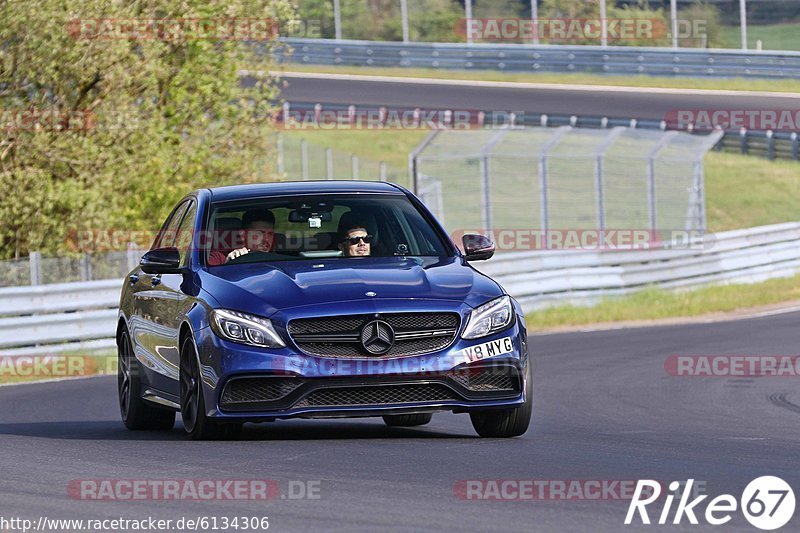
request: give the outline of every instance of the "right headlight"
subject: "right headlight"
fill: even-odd
[[[271,321],[265,318],[229,310],[216,309],[212,313],[212,329],[221,337],[232,341],[255,346],[273,348],[283,348],[285,344],[274,328]]]
[[[512,322],[514,312],[510,297],[508,296],[502,296],[478,307],[473,310],[470,315],[465,329],[462,338],[467,339],[473,339],[483,337],[506,328]]]

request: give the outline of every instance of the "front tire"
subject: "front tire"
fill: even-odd
[[[382,417],[387,426],[392,427],[408,427],[425,425],[432,420],[432,413],[423,413],[419,414],[391,415],[385,415]]]
[[[187,337],[182,344],[179,373],[181,417],[186,434],[194,440],[205,440],[217,438],[220,433],[218,425],[206,415],[205,403],[197,354],[191,337]]]
[[[527,378],[525,386],[525,400],[522,406],[506,410],[488,411],[482,411],[470,413],[471,422],[476,432],[482,437],[490,437],[509,438],[523,435],[528,429],[532,415],[533,401],[533,392],[531,364],[529,359]]]
[[[118,393],[121,417],[126,427],[130,430],[171,430],[175,423],[175,412],[154,407],[150,405],[142,399],[141,365],[135,357],[128,331],[124,329],[120,335],[118,346]]]
[[[241,434],[243,425],[239,423],[232,423],[222,424],[207,416],[197,353],[191,337],[187,337],[183,343],[180,362],[180,395],[181,415],[185,431],[189,437],[195,440],[212,440],[228,438],[236,438]]]

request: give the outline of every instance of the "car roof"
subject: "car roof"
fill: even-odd
[[[355,193],[374,194],[378,193],[387,194],[404,194],[402,189],[390,183],[384,182],[345,180],[316,180],[314,181],[292,181],[265,183],[259,183],[218,187],[208,189],[213,202],[272,196],[284,196],[312,194]]]

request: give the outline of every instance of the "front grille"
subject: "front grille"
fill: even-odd
[[[355,406],[417,403],[456,400],[456,395],[446,387],[438,384],[420,384],[418,385],[400,385],[388,386],[328,388],[316,390],[300,401],[293,407]]]
[[[378,315],[372,314],[296,319],[289,322],[288,327],[289,334],[300,349],[310,355],[330,357],[354,357],[385,358],[416,355],[436,352],[449,346],[454,340],[460,324],[460,316],[456,313],[387,313]],[[394,329],[395,342],[388,352],[380,355],[373,355],[366,350],[361,343],[360,333],[362,326],[377,318],[386,322]]]
[[[521,382],[517,369],[509,366],[502,367],[470,369],[468,373],[443,374],[432,376],[424,382],[409,382],[403,379],[374,377],[309,378],[280,376],[246,377],[232,379],[225,385],[218,404],[222,410],[234,412],[286,410],[296,408],[316,408],[427,403],[517,397],[521,392]]]
[[[376,381],[371,385],[365,385],[362,378],[353,379],[309,379],[272,376],[268,377],[234,378],[225,385],[220,400],[221,410],[240,412],[264,410],[280,410],[300,408],[402,404],[439,402],[453,400],[462,400],[461,396],[444,383],[444,376],[440,382],[426,383],[397,383]]]
[[[332,333],[354,330],[361,326],[367,320],[361,315],[355,315],[355,316],[296,319],[291,321],[289,325],[289,331],[293,335]]]
[[[511,391],[520,392],[519,378],[516,371],[512,371],[511,367],[501,367],[499,368],[479,368],[471,369],[466,373],[457,373],[452,375],[451,378],[463,387],[475,392],[496,392]]]
[[[231,380],[224,388],[220,401],[222,405],[231,407],[240,404],[247,404],[273,402],[284,398],[303,384],[302,380],[294,378],[241,378]]]

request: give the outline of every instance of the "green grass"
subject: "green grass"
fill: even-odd
[[[675,317],[691,317],[710,313],[732,311],[739,309],[796,300],[800,300],[800,275],[794,277],[775,279],[760,283],[711,286],[689,291],[673,292],[652,288],[642,290],[628,296],[605,299],[597,305],[590,307],[585,307],[569,305],[559,306],[530,313],[526,317],[527,326],[532,330],[610,322],[651,320]]]
[[[783,24],[763,25],[747,25],[748,49],[756,50],[757,39],[762,41],[762,49],[772,51],[779,50],[800,51],[800,23],[787,23]],[[722,28],[722,35],[726,47],[739,49],[741,45],[741,35],[739,26],[727,26]]]
[[[709,152],[705,158],[705,181],[707,204],[707,218],[708,228],[712,231],[722,231],[776,223],[800,220],[800,163],[792,161],[771,161],[751,156],[717,152]]]
[[[356,154],[360,157],[377,162],[382,161],[391,166],[406,170],[408,162],[408,155],[424,138],[429,131],[417,130],[309,130],[289,130],[282,132],[286,139],[297,140],[304,138],[310,143],[317,146],[328,147],[340,152]]]
[[[632,76],[622,76],[582,73],[513,73],[479,70],[471,71],[413,68],[340,66],[304,65],[291,63],[285,66],[285,71],[386,76],[401,76],[440,79],[448,79],[517,82],[576,84],[594,85],[717,90],[738,90],[780,92],[800,92],[800,80],[783,80],[728,78],[721,79],[680,77]]]

